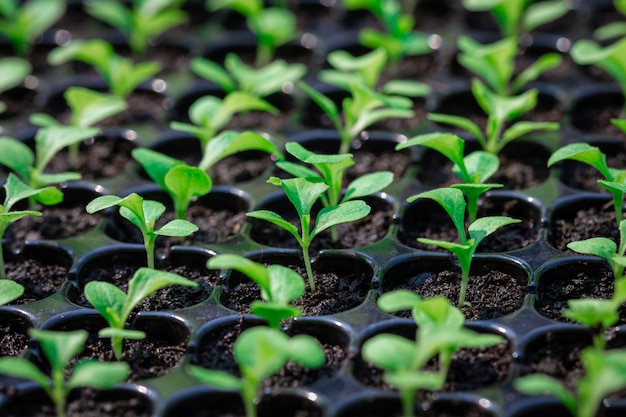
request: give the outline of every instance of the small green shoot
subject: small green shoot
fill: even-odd
[[[85,284],[84,292],[87,299],[108,323],[109,327],[104,328],[99,331],[99,337],[110,337],[112,349],[117,360],[122,360],[123,355],[122,348],[124,339],[142,340],[147,336],[143,331],[125,329],[129,316],[135,307],[146,298],[158,290],[169,285],[180,285],[194,287],[198,284],[179,275],[149,268],[139,268],[130,280],[128,286],[128,295],[114,285],[105,281],[92,281]]]
[[[300,309],[289,304],[293,301],[299,299],[304,294],[305,286],[303,279],[298,273],[287,267],[280,265],[273,265],[267,266],[252,261],[241,256],[230,254],[224,254],[210,258],[207,262],[207,269],[234,269],[246,275],[260,286],[262,301],[254,301],[251,305],[251,312],[265,319],[270,327],[279,329],[282,320],[294,317],[298,317],[302,314]]]
[[[196,366],[191,366],[187,369],[191,375],[203,383],[213,387],[229,390],[238,390],[243,401],[247,417],[257,417],[256,404],[259,398],[259,392],[263,381],[280,370],[287,361],[293,361],[309,368],[317,368],[323,365],[326,360],[324,352],[318,341],[309,335],[298,335],[290,338],[280,330],[268,327],[258,326],[243,331],[234,344],[234,356],[242,375],[241,379],[223,371],[211,370]]]
[[[618,20],[604,25],[594,30],[593,37],[601,41],[607,41],[616,38],[621,38],[626,36],[626,23],[622,20]],[[626,17],[626,1],[622,0],[613,0],[613,7],[620,13]]]
[[[626,99],[626,36],[607,46],[603,46],[589,39],[582,39],[576,42],[571,48],[570,55],[575,62],[580,65],[594,65],[606,71],[617,83],[622,93],[622,97]],[[621,118],[626,118],[626,100],[619,116]]]
[[[411,118],[414,114],[412,101],[408,98],[395,95],[387,95],[378,93],[362,84],[357,82],[350,84],[350,96],[345,98],[342,102],[342,115],[336,104],[329,98],[303,82],[297,84],[322,110],[331,120],[340,137],[340,146],[339,153],[347,153],[354,138],[364,130],[376,122],[392,118]]]
[[[184,23],[187,19],[186,13],[179,9],[183,2],[179,0],[139,1],[135,0],[128,6],[116,0],[86,0],[85,9],[87,13],[117,29],[125,35],[134,54],[143,55],[148,47],[150,41],[160,34],[171,28]]]
[[[87,387],[98,389],[110,389],[125,380],[129,373],[129,365],[124,362],[110,363],[100,362],[96,360],[86,360],[78,362],[66,381],[65,371],[71,359],[82,351],[89,334],[84,330],[61,332],[32,329],[29,332],[32,337],[36,338],[42,351],[51,366],[51,375],[49,376],[42,372],[38,367],[28,360],[20,357],[6,357],[0,358],[0,374],[31,380],[37,383],[48,395],[54,404],[57,417],[66,417],[66,400],[69,394],[74,388]]]
[[[585,371],[576,384],[576,393],[571,392],[561,381],[544,374],[534,374],[514,379],[514,387],[519,391],[528,395],[552,395],[575,417],[594,417],[605,397],[609,394],[620,390],[626,387],[626,351],[617,349],[606,351],[588,347],[581,352],[581,361],[584,365]]]
[[[504,187],[502,184],[484,182],[495,173],[499,167],[499,160],[496,155],[483,151],[475,151],[465,156],[465,141],[456,135],[436,132],[416,136],[396,146],[396,150],[400,150],[414,146],[424,146],[439,152],[454,164],[452,171],[463,183],[450,186],[461,190],[467,199],[467,210],[470,223],[476,220],[479,200],[480,196],[491,189]]]
[[[20,56],[24,56],[31,50],[35,40],[58,21],[62,17],[65,12],[66,4],[65,0],[29,0],[25,1],[13,0],[3,0],[0,4],[0,34],[7,38],[12,46],[16,54]]]
[[[9,303],[17,299],[23,295],[24,291],[24,287],[20,284],[14,281],[6,279],[0,279],[0,305],[4,305]]]
[[[415,415],[415,392],[420,389],[441,390],[445,383],[453,354],[460,348],[477,348],[491,346],[501,342],[502,336],[479,334],[464,327],[465,320],[461,311],[450,304],[449,300],[441,295],[422,300],[416,293],[404,290],[400,290],[384,294],[379,298],[378,305],[383,311],[390,312],[406,309],[411,309],[417,325],[416,337],[413,341],[394,334],[382,334],[375,336],[364,343],[362,349],[363,358],[384,370],[384,380],[399,389],[402,403],[403,416],[409,417]],[[439,370],[429,371],[425,369],[429,361],[436,356],[439,360]]]
[[[84,40],[77,39],[64,46],[57,47],[49,53],[48,60],[51,65],[59,65],[71,60],[80,61],[92,66],[100,75],[106,83],[110,93],[119,97],[127,98],[139,85],[157,74],[161,68],[157,62],[143,62],[135,64],[129,59],[115,53],[112,45],[106,41],[100,39]]]
[[[324,207],[315,218],[313,229],[311,231],[311,211],[314,205],[328,190],[328,186],[320,177],[281,179],[272,176],[267,182],[282,187],[287,197],[294,207],[300,220],[300,230],[277,213],[267,210],[260,210],[249,212],[247,216],[267,221],[278,226],[294,236],[301,248],[308,279],[310,290],[314,294],[316,288],[308,249],[314,237],[323,231],[337,224],[355,221],[367,216],[372,209],[364,201],[360,200],[347,201],[335,206]]]
[[[521,40],[521,36],[529,33],[541,26],[556,20],[563,16],[571,9],[570,2],[563,0],[550,0],[544,1],[524,0],[520,1],[500,0],[462,0],[463,7],[470,11],[477,12],[490,12],[497,24],[502,37],[513,37]]]
[[[504,216],[492,216],[479,218],[469,225],[467,235],[465,231],[465,223],[466,203],[461,190],[454,188],[440,188],[427,191],[408,198],[408,203],[421,198],[428,198],[439,204],[451,218],[459,236],[459,243],[422,238],[418,238],[418,242],[428,245],[435,245],[443,248],[453,253],[459,262],[462,273],[462,279],[458,307],[464,307],[471,264],[474,253],[482,240],[500,228],[507,225],[520,222],[520,220]]]
[[[128,220],[141,231],[147,255],[147,264],[148,268],[155,269],[154,257],[156,238],[162,236],[182,237],[187,236],[197,231],[198,227],[188,221],[181,219],[176,219],[169,222],[159,229],[155,231],[155,223],[165,211],[166,207],[162,204],[156,201],[150,200],[145,200],[135,192],[123,198],[111,195],[101,196],[91,201],[86,207],[86,211],[91,214],[115,206],[120,206],[119,211],[120,215]]]
[[[474,79],[472,83],[472,94],[482,109],[488,116],[487,124],[484,133],[479,126],[468,118],[438,113],[429,113],[427,117],[434,122],[451,125],[466,130],[477,139],[484,151],[497,154],[512,141],[531,133],[539,131],[557,131],[561,126],[556,122],[542,122],[520,121],[515,122],[509,127],[507,123],[519,117],[524,113],[536,107],[538,93],[537,89],[530,89],[516,96],[504,96],[495,93],[488,88],[478,79]]]
[[[564,160],[573,160],[581,162],[596,168],[605,180],[598,180],[598,184],[609,191],[612,195],[617,224],[623,220],[623,206],[624,194],[626,191],[626,170],[613,168],[608,167],[605,154],[597,147],[584,143],[573,143],[560,148],[551,155],[546,166],[550,167],[555,164]]]
[[[32,68],[30,64],[27,60],[17,57],[9,57],[0,59],[0,73],[4,74],[0,81],[0,94],[18,86],[31,74]],[[6,109],[6,104],[0,100],[0,113],[3,113]]]
[[[47,205],[52,205],[57,204],[63,200],[63,195],[61,191],[53,187],[49,187],[33,189],[23,182],[16,176],[10,172],[4,185],[5,195],[4,201],[0,209],[0,241],[2,241],[3,236],[10,224],[26,216],[42,216],[41,212],[32,210],[27,210],[11,211],[15,204],[22,200],[27,199],[35,198],[41,203]],[[4,280],[6,276],[3,251],[0,249],[0,278]]]

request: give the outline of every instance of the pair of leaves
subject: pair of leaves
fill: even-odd
[[[66,5],[64,0],[28,0],[23,2],[15,0],[6,0],[1,2],[0,7],[0,13],[3,17],[0,20],[0,33],[8,39],[17,55],[26,55],[30,50],[35,39],[48,29],[62,17],[65,12]]]

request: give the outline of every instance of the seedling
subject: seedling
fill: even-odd
[[[458,56],[459,63],[481,79],[489,88],[499,95],[508,96],[517,94],[527,85],[538,78],[543,73],[558,66],[562,60],[561,56],[556,53],[548,53],[541,56],[533,63],[514,77],[515,65],[515,58],[519,53],[518,39],[512,37],[508,37],[493,43],[485,45],[475,41],[467,36],[460,36],[457,42],[460,52]]]
[[[256,404],[259,398],[259,391],[264,380],[279,371],[287,361],[293,361],[308,368],[317,368],[323,365],[326,359],[324,352],[318,341],[309,335],[298,335],[291,338],[278,329],[260,326],[256,326],[242,332],[234,344],[234,356],[242,375],[241,379],[224,371],[211,370],[196,366],[190,366],[188,370],[190,374],[204,384],[227,390],[237,390],[240,394],[244,404],[246,417],[257,417]]]
[[[605,397],[609,394],[622,389],[626,386],[626,351],[617,349],[606,351],[588,347],[581,352],[581,361],[586,369],[576,384],[576,392],[573,392],[560,381],[545,374],[534,374],[514,379],[514,385],[517,390],[527,395],[552,395],[575,417],[591,417],[595,416]]]
[[[6,357],[0,358],[0,373],[5,375],[32,380],[42,387],[54,404],[57,417],[66,417],[66,400],[69,394],[74,388],[87,387],[103,390],[112,388],[126,379],[129,372],[129,365],[124,362],[110,363],[100,362],[96,360],[84,360],[77,363],[74,367],[68,379],[66,380],[66,369],[71,359],[82,351],[89,334],[86,330],[66,331],[61,332],[32,329],[29,332],[32,337],[36,338],[43,353],[52,368],[50,377],[44,373],[34,364],[26,359],[18,357]]]
[[[142,83],[157,74],[161,68],[157,62],[143,62],[134,64],[131,59],[123,57],[115,53],[112,44],[100,39],[91,40],[74,40],[67,45],[55,48],[47,57],[51,65],[59,65],[71,60],[80,61],[92,66],[102,77],[111,93],[117,96],[125,98]]]
[[[87,299],[108,323],[109,327],[101,329],[98,333],[100,337],[109,337],[114,354],[118,361],[122,360],[123,355],[122,348],[124,339],[142,340],[147,336],[143,331],[125,329],[129,315],[140,302],[158,290],[169,285],[180,285],[194,287],[198,284],[183,277],[169,272],[155,270],[150,268],[139,268],[128,283],[128,295],[114,285],[105,281],[91,281],[85,285],[84,292]]]
[[[365,129],[377,122],[392,118],[409,118],[413,116],[413,103],[408,98],[399,96],[378,93],[358,82],[350,84],[350,96],[345,98],[342,102],[342,115],[335,103],[328,97],[312,88],[304,82],[298,82],[299,87],[308,94],[311,98],[331,120],[340,137],[341,145],[338,153],[345,153],[349,151],[352,140]]]
[[[422,238],[418,238],[418,242],[428,245],[436,245],[452,252],[459,262],[462,273],[462,279],[458,305],[460,307],[464,306],[468,283],[471,264],[474,253],[482,240],[500,228],[507,225],[520,222],[520,220],[504,216],[491,216],[479,218],[471,223],[468,228],[468,233],[465,232],[465,220],[466,204],[461,190],[454,188],[440,188],[427,191],[408,198],[408,203],[421,198],[428,198],[441,205],[453,222],[460,239],[459,243]]]
[[[290,64],[281,59],[276,59],[264,66],[251,67],[247,65],[234,53],[228,53],[225,58],[223,66],[206,58],[196,57],[191,60],[191,70],[197,75],[216,84],[227,93],[238,91],[246,93],[258,98],[263,98],[275,93],[283,91],[287,92],[293,89],[293,85],[305,75],[308,69],[302,64]]]
[[[622,21],[615,21],[602,26],[598,28],[594,31],[593,36],[597,39],[601,41],[607,41],[618,37],[620,38],[626,36],[626,23]],[[626,16],[626,2],[623,0],[613,0],[613,5],[616,10],[623,15]]]
[[[603,180],[598,180],[598,184],[609,191],[612,195],[617,224],[623,220],[623,206],[624,192],[626,192],[626,170],[607,167],[606,156],[599,148],[585,143],[573,143],[560,148],[551,155],[547,164],[549,167],[563,160],[573,160],[581,162],[596,168],[605,179]]]
[[[374,49],[381,47],[386,50],[393,67],[397,67],[401,59],[406,56],[424,55],[432,52],[427,35],[413,30],[415,23],[412,13],[403,13],[401,1],[395,0],[378,0],[365,2],[361,0],[343,0],[343,5],[348,9],[367,9],[378,18],[384,29],[384,32],[370,28],[362,29],[359,34],[359,40],[362,45]]]
[[[125,35],[134,54],[143,55],[147,48],[150,40],[169,29],[183,23],[187,20],[187,14],[178,8],[184,3],[180,0],[163,0],[155,1],[135,0],[128,6],[115,0],[86,0],[85,9],[87,13],[117,29]]]
[[[329,188],[325,194],[320,197],[324,207],[335,206],[343,202],[370,195],[383,189],[393,181],[393,173],[388,171],[371,173],[362,176],[349,183],[343,196],[340,196],[346,169],[355,164],[351,154],[336,154],[332,155],[318,154],[309,151],[296,142],[288,142],[285,146],[286,151],[304,163],[313,165],[315,171],[299,164],[286,161],[277,161],[276,166],[297,177],[315,177],[323,179]],[[335,226],[331,230],[333,242],[338,239]]]
[[[499,166],[499,160],[496,155],[483,151],[475,151],[465,156],[465,141],[456,135],[436,132],[416,136],[396,146],[396,150],[400,150],[414,146],[425,146],[442,154],[454,164],[452,171],[463,183],[450,186],[461,190],[467,199],[467,210],[470,223],[476,220],[479,199],[482,194],[491,189],[504,187],[502,184],[484,182],[495,173]]]
[[[128,220],[141,231],[147,255],[147,264],[148,268],[155,269],[154,257],[155,245],[157,236],[163,236],[182,237],[187,236],[197,231],[198,227],[188,221],[181,219],[176,219],[169,222],[159,229],[155,231],[155,224],[164,212],[166,208],[163,204],[152,200],[145,200],[135,192],[123,198],[111,195],[101,196],[91,201],[86,207],[86,211],[91,214],[115,206],[120,206],[119,211],[120,215]]]
[[[507,123],[517,118],[526,112],[536,107],[538,90],[534,89],[528,90],[516,96],[504,96],[495,93],[488,88],[479,79],[474,79],[472,83],[472,94],[482,109],[488,116],[484,134],[479,126],[468,118],[438,113],[429,113],[427,117],[434,122],[447,124],[466,130],[477,139],[482,148],[486,151],[497,154],[509,143],[527,134],[539,131],[557,131],[561,126],[556,122],[541,122],[519,121],[507,127]]]
[[[316,288],[308,250],[313,238],[323,231],[335,225],[355,221],[367,216],[372,209],[364,201],[360,200],[347,201],[335,206],[324,207],[318,214],[314,221],[315,225],[311,231],[311,211],[313,206],[330,187],[319,177],[282,179],[271,177],[267,182],[282,187],[287,197],[294,207],[300,220],[300,230],[277,213],[267,210],[260,210],[249,212],[247,216],[267,221],[278,226],[294,236],[301,248],[308,279],[310,289],[313,294]]]
[[[617,83],[622,93],[622,97],[626,98],[626,36],[607,46],[603,46],[589,39],[583,39],[576,42],[571,48],[570,55],[575,62],[580,65],[594,65],[606,71]],[[626,101],[620,113],[619,118],[626,118]]]
[[[522,35],[529,33],[543,25],[558,19],[569,11],[570,7],[569,2],[565,0],[556,0],[540,1],[526,0],[518,1],[496,0],[463,0],[462,3],[467,10],[477,12],[490,12],[497,24],[502,37],[513,37],[519,40]]]
[[[248,28],[256,37],[257,41],[256,66],[260,67],[268,64],[274,56],[276,48],[296,38],[296,20],[294,15],[290,10],[280,7],[264,7],[262,0],[210,0],[206,2],[211,11],[228,8],[226,9],[231,9],[245,16]]]
[[[0,305],[4,305],[9,303],[21,297],[24,292],[24,287],[20,284],[14,281],[6,279],[0,279]]]
[[[0,34],[7,38],[12,46],[16,54],[22,56],[26,55],[32,48],[34,41],[60,19],[65,12],[66,2],[62,0],[30,0],[26,1],[12,0],[5,0],[0,3]]]
[[[0,59],[0,73],[4,74],[0,81],[0,94],[19,86],[30,74],[32,70],[30,63],[26,60],[16,57],[8,57]],[[2,113],[6,110],[6,106],[4,102],[0,101],[0,113]]]
[[[302,297],[305,289],[304,281],[298,273],[287,267],[280,265],[273,265],[267,266],[252,261],[241,256],[230,254],[224,254],[210,258],[207,262],[207,269],[234,269],[246,275],[259,285],[261,289],[261,297],[263,301],[254,301],[251,305],[251,312],[265,319],[270,327],[279,329],[282,320],[302,315],[301,309],[290,305],[291,302]]]
[[[394,334],[380,334],[366,341],[362,348],[362,355],[365,360],[384,370],[384,381],[399,389],[402,403],[403,416],[415,416],[415,392],[421,389],[442,390],[453,355],[459,348],[478,348],[491,346],[501,342],[502,336],[479,334],[464,327],[464,317],[461,311],[456,308],[442,295],[423,300],[413,292],[405,291],[396,291],[381,295],[378,304],[383,311],[391,312],[411,308],[417,325],[416,337],[413,341]],[[436,372],[426,370],[427,363],[436,356],[439,360],[439,368]]]

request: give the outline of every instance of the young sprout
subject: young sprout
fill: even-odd
[[[314,226],[311,231],[311,211],[314,205],[330,187],[319,177],[280,179],[272,176],[267,182],[282,187],[287,197],[294,207],[300,220],[300,230],[277,213],[267,210],[260,210],[249,212],[247,216],[267,221],[278,226],[294,236],[301,248],[308,279],[310,289],[313,294],[316,288],[308,250],[313,238],[323,231],[335,225],[359,220],[367,216],[372,209],[364,201],[360,200],[347,201],[335,206],[324,207],[318,214],[314,221]]]
[[[143,55],[148,47],[150,40],[169,29],[183,23],[187,20],[187,14],[178,8],[184,3],[180,0],[139,1],[135,0],[129,5],[115,0],[86,0],[85,9],[87,13],[117,29],[126,37],[134,54]]]
[[[546,166],[550,167],[563,160],[573,160],[581,162],[596,168],[605,179],[603,180],[598,180],[598,184],[609,191],[612,195],[617,224],[623,220],[623,206],[624,192],[626,192],[626,170],[607,167],[606,156],[599,148],[585,143],[573,143],[560,148],[551,155]]]
[[[211,370],[196,366],[190,366],[187,371],[194,377],[205,384],[222,389],[239,391],[243,401],[247,417],[257,417],[256,403],[259,399],[259,391],[264,380],[279,371],[287,361],[293,361],[309,368],[317,368],[323,365],[326,359],[324,352],[318,341],[309,335],[298,335],[291,338],[281,331],[270,327],[257,326],[246,330],[238,337],[234,345],[234,356],[242,375],[241,379],[226,372],[215,370]]]
[[[482,109],[488,116],[485,132],[483,133],[480,127],[468,118],[438,113],[429,113],[427,118],[437,123],[442,123],[458,127],[466,130],[477,139],[483,150],[497,154],[512,141],[532,132],[543,131],[557,131],[561,126],[556,122],[542,122],[520,121],[515,122],[509,127],[507,123],[517,118],[526,112],[536,107],[538,93],[537,89],[530,89],[516,96],[508,96],[500,95],[490,90],[479,79],[474,79],[472,83],[472,94]]]
[[[626,23],[623,21],[616,21],[604,25],[594,30],[593,37],[601,41],[607,41],[614,38],[626,36]],[[622,0],[613,0],[613,7],[620,13],[626,17],[626,1]]]
[[[265,266],[238,255],[224,254],[210,258],[207,262],[207,269],[234,269],[246,275],[260,286],[262,301],[254,301],[251,305],[251,312],[265,319],[270,327],[279,329],[282,320],[294,317],[298,317],[302,314],[301,309],[290,305],[291,302],[302,297],[305,289],[304,281],[298,273],[287,267],[280,265]]]
[[[302,64],[290,64],[281,59],[276,59],[265,65],[254,68],[244,64],[235,53],[228,53],[225,58],[223,66],[211,60],[201,57],[196,57],[191,60],[190,66],[192,71],[197,75],[216,84],[227,93],[238,91],[249,94],[257,98],[264,98],[275,93],[292,89],[294,83],[300,80],[307,72],[307,67]]]
[[[527,34],[539,27],[543,25],[558,19],[567,13],[570,9],[570,2],[563,0],[550,0],[544,1],[524,0],[520,1],[500,0],[463,0],[462,3],[464,8],[470,11],[477,12],[482,12],[489,11],[494,18],[497,24],[502,37],[513,37],[519,40],[523,34]]]
[[[124,339],[142,340],[147,336],[143,331],[125,329],[129,315],[140,302],[158,290],[169,285],[180,285],[194,287],[198,284],[183,277],[169,272],[155,270],[150,268],[139,268],[128,283],[128,295],[114,285],[105,281],[92,281],[85,284],[84,292],[87,299],[108,323],[109,327],[101,329],[98,333],[100,337],[109,337],[114,354],[119,362],[123,356],[122,348]]]
[[[413,30],[415,24],[412,12],[403,12],[401,2],[397,0],[376,0],[372,1],[354,0],[342,0],[345,9],[366,9],[378,18],[384,29],[383,31],[371,28],[362,29],[359,34],[359,40],[362,45],[374,49],[381,47],[385,49],[394,68],[396,68],[402,58],[406,56],[424,55],[433,52],[427,35]]]
[[[383,189],[393,181],[393,173],[388,171],[370,173],[362,176],[350,182],[346,188],[343,198],[341,194],[342,186],[346,170],[355,163],[351,154],[316,154],[307,150],[297,142],[288,142],[285,146],[286,150],[300,161],[307,164],[311,164],[317,171],[312,170],[302,165],[286,161],[277,161],[276,166],[297,177],[317,177],[323,179],[328,186],[328,190],[321,198],[324,207],[335,206],[343,202],[370,195]],[[336,227],[331,227],[333,242],[338,239]]]
[[[0,59],[0,73],[4,74],[0,81],[0,93],[3,93],[16,87],[22,83],[30,74],[32,70],[30,63],[24,59],[16,57],[8,57]],[[0,100],[0,113],[6,112],[6,104]]]
[[[536,374],[519,377],[514,380],[514,387],[522,393],[530,395],[552,395],[575,417],[591,417],[595,416],[605,397],[609,394],[622,389],[626,386],[626,351],[618,349],[606,351],[588,347],[581,352],[581,361],[584,365],[585,371],[576,384],[576,392],[571,392],[561,381],[544,374]]]
[[[54,404],[57,417],[66,417],[66,400],[69,394],[74,388],[87,387],[98,389],[110,389],[127,378],[129,367],[125,362],[110,363],[100,362],[96,360],[86,360],[78,362],[72,371],[70,376],[66,379],[66,369],[71,359],[82,351],[89,334],[86,330],[81,330],[62,332],[32,329],[28,330],[32,337],[36,338],[43,353],[50,365],[51,371],[50,376],[46,375],[34,364],[26,359],[18,357],[6,357],[0,358],[0,374],[31,380],[37,383],[48,395]]]
[[[67,45],[55,48],[47,57],[51,65],[59,65],[71,60],[76,60],[92,66],[98,72],[105,82],[110,92],[114,95],[125,98],[142,83],[157,74],[161,68],[157,62],[143,62],[134,64],[131,59],[123,57],[115,53],[112,45],[106,41],[99,39],[90,40],[74,40]]]
[[[123,198],[111,195],[97,197],[86,206],[86,211],[91,214],[115,206],[120,206],[119,211],[120,215],[128,220],[141,231],[147,255],[147,264],[148,268],[155,269],[154,257],[155,245],[157,236],[163,236],[182,237],[187,236],[197,231],[198,227],[188,221],[181,219],[176,219],[169,222],[159,229],[155,231],[155,224],[164,212],[166,208],[163,204],[152,200],[145,200],[135,192]]]
[[[226,8],[231,9],[241,14],[246,18],[248,29],[256,36],[257,42],[256,66],[261,67],[268,64],[274,56],[275,50],[280,46],[296,38],[296,20],[294,14],[288,9],[281,7],[264,7],[262,0],[210,0],[206,2],[212,11]]]
[[[499,95],[508,96],[520,93],[522,88],[538,78],[543,73],[560,65],[562,58],[558,53],[547,53],[538,58],[535,62],[514,77],[515,65],[515,59],[519,52],[518,40],[513,37],[507,37],[493,43],[485,45],[475,41],[467,36],[460,36],[457,41],[460,52],[458,56],[459,63],[481,79],[491,89]]]
[[[0,3],[0,34],[7,38],[17,55],[24,56],[30,51],[35,40],[59,20],[65,12],[66,4],[65,0],[29,0],[25,1],[13,0],[5,0]]]
[[[345,153],[349,151],[352,140],[365,129],[377,122],[392,118],[411,118],[414,114],[412,109],[413,103],[408,98],[394,95],[387,95],[376,92],[361,83],[355,82],[350,84],[350,96],[345,98],[342,102],[342,116],[337,106],[332,100],[303,82],[298,82],[299,86],[322,110],[331,120],[340,137],[340,146],[339,153]]]
[[[0,279],[0,305],[4,305],[9,303],[21,297],[24,292],[24,287],[20,284],[14,281],[6,279]]]
[[[626,97],[626,36],[607,46],[603,46],[589,39],[583,39],[576,42],[571,48],[570,55],[575,62],[580,65],[594,65],[606,71],[617,83],[622,93],[622,97]],[[620,118],[626,118],[626,102],[619,115]]]
[[[479,334],[464,327],[464,317],[461,311],[456,308],[442,295],[423,300],[413,292],[401,290],[383,294],[377,303],[383,311],[390,312],[411,308],[417,327],[415,341],[393,334],[380,334],[366,341],[362,348],[362,355],[365,360],[384,370],[384,381],[399,389],[402,403],[403,416],[409,417],[414,415],[415,393],[419,389],[438,390],[443,388],[453,355],[459,348],[480,348],[494,345],[502,341],[502,336]],[[429,371],[425,369],[429,361],[435,357],[439,358],[439,370]]]
[[[465,221],[466,203],[461,190],[454,188],[440,188],[427,191],[408,198],[407,202],[411,202],[421,198],[431,199],[440,205],[450,217],[454,224],[460,239],[459,243],[422,238],[418,238],[418,242],[428,245],[436,245],[452,252],[459,262],[462,274],[462,279],[458,307],[464,307],[472,258],[478,246],[482,240],[500,228],[507,225],[520,222],[520,220],[504,216],[491,216],[479,218],[469,225],[467,235],[465,231]]]
[[[5,195],[4,201],[0,207],[0,241],[2,241],[3,236],[10,224],[26,216],[41,216],[42,212],[31,210],[24,210],[12,211],[15,204],[22,200],[27,199],[36,198],[41,204],[48,205],[52,205],[57,204],[63,200],[63,195],[61,191],[53,187],[49,187],[33,189],[23,182],[16,176],[10,172],[4,185]],[[0,249],[0,277],[2,280],[6,279],[6,274],[3,251]]]
[[[495,173],[499,166],[499,160],[496,155],[483,151],[476,151],[464,156],[465,141],[456,135],[437,132],[415,136],[396,146],[396,150],[400,150],[414,146],[425,146],[439,152],[454,164],[452,171],[463,183],[450,186],[461,190],[467,199],[467,210],[470,223],[476,220],[477,214],[479,197],[490,189],[503,187],[503,185],[494,183],[485,183],[485,181]]]

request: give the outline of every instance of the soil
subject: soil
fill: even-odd
[[[88,214],[84,208],[86,203],[72,207],[47,206],[39,207],[42,213],[41,217],[28,216],[19,220],[11,225],[8,230],[6,238],[19,248],[26,240],[55,240],[67,238],[80,235],[94,228],[103,217],[103,213]]]
[[[176,310],[195,305],[207,299],[210,295],[219,278],[219,271],[210,271],[203,267],[188,265],[175,265],[168,264],[159,266],[159,270],[178,274],[197,283],[198,287],[191,287],[175,285],[168,286],[159,290],[138,304],[134,311],[151,311]],[[90,281],[105,281],[114,284],[124,292],[128,292],[128,282],[140,266],[139,264],[132,265],[124,263],[114,262],[110,264],[88,268],[79,278],[81,288],[80,293],[73,291],[68,296],[71,301],[81,306],[90,308],[91,304],[87,300],[82,289]]]
[[[567,160],[569,161],[563,161],[560,165],[561,172],[560,179],[563,183],[578,190],[594,192],[600,192],[607,193],[608,191],[597,183],[598,180],[605,179],[597,169],[587,164],[581,162]],[[606,156],[607,166],[617,168],[626,166],[626,145],[620,141],[614,142],[590,143],[594,146],[597,146]]]
[[[0,325],[0,357],[9,356],[19,356],[25,352],[28,347],[29,337],[23,324],[12,320],[3,321]]]
[[[22,256],[6,258],[5,263],[7,278],[19,283],[25,287],[24,295],[11,303],[22,305],[41,300],[50,296],[58,291],[67,278],[68,270],[67,266],[45,263],[36,259],[26,258]]]
[[[617,242],[620,241],[612,201],[599,208],[593,207],[585,209],[580,209],[575,212],[573,216],[562,217],[553,219],[550,224],[549,243],[557,249],[571,253],[576,253],[567,248],[567,244],[571,242],[578,241],[594,237],[604,237],[609,238]]]
[[[346,170],[346,184],[355,179],[360,177],[365,174],[373,172],[386,171],[394,172],[394,181],[398,180],[405,174],[411,163],[410,153],[404,152],[398,152],[390,150],[384,150],[373,152],[362,149],[352,151],[355,164]]]
[[[601,92],[584,97],[573,104],[570,116],[573,126],[583,133],[588,134],[606,135],[623,139],[626,138],[626,134],[617,127],[611,123],[611,119],[619,117],[623,107],[624,98],[620,94],[603,92]]]

